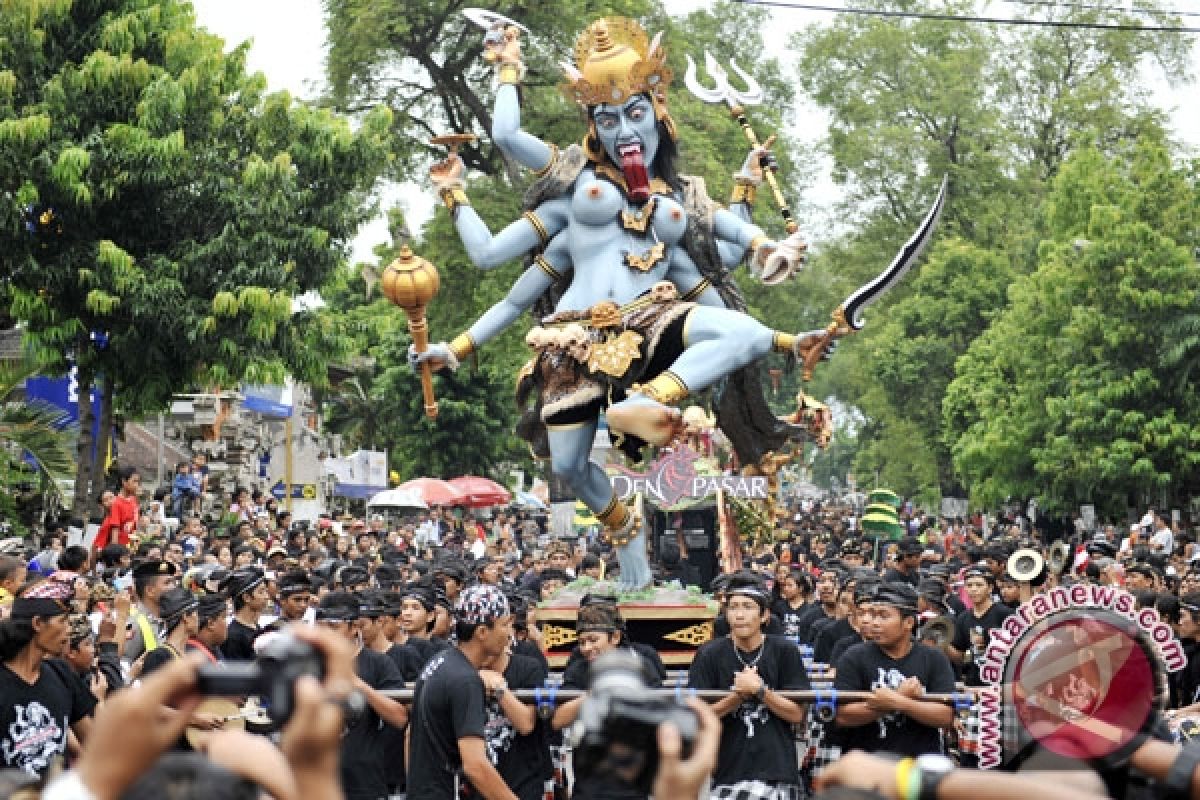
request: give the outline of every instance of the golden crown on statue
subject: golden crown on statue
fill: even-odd
[[[658,103],[666,103],[665,90],[673,78],[673,72],[666,64],[666,55],[656,36],[652,43],[638,22],[622,17],[608,17],[597,20],[581,33],[576,41],[574,66],[563,62],[569,79],[561,88],[567,98],[584,105],[619,104],[636,94],[648,94]]]

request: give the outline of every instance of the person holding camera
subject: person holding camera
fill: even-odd
[[[408,795],[421,800],[455,800],[460,779],[465,778],[479,795],[490,800],[513,800],[517,798],[489,760],[486,748],[486,702],[489,695],[478,670],[505,652],[512,638],[512,617],[506,596],[495,586],[477,585],[462,590],[455,610],[458,645],[436,653],[420,673],[414,692],[408,736]],[[489,694],[494,698],[497,691],[503,695],[508,688],[497,684]]]
[[[784,636],[764,634],[763,629],[770,617],[769,593],[763,579],[749,571],[736,572],[727,583],[725,612],[730,635],[709,641],[698,649],[689,671],[689,686],[696,689],[730,689],[731,693],[711,707],[722,720],[720,747],[710,797],[717,800],[793,800],[803,796],[795,749],[792,726],[805,720],[806,707],[782,696],[780,690],[807,690],[811,687],[797,647]]]

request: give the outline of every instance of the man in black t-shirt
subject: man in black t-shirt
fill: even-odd
[[[810,608],[812,603],[806,602],[805,597],[812,592],[812,578],[800,568],[793,568],[782,580],[780,588],[780,597],[773,605],[772,612],[780,619],[783,629],[783,635],[795,639],[800,635],[799,621]]]
[[[920,556],[924,549],[924,545],[915,538],[907,538],[900,541],[897,546],[897,560],[894,565],[885,572],[883,578],[884,582],[904,582],[915,588],[919,583],[920,578],[919,573]]]
[[[229,623],[222,651],[227,661],[251,661],[255,659],[254,642],[261,632],[257,621],[270,603],[270,597],[264,574],[254,567],[242,567],[233,571],[221,587],[233,601],[234,619]]]
[[[460,771],[481,796],[488,799],[516,800],[516,796],[507,786],[488,758],[485,739],[487,722],[486,706],[487,694],[478,670],[483,664],[497,657],[507,649],[512,637],[512,618],[505,595],[496,586],[480,585],[463,590],[456,606],[456,627],[458,646],[448,648],[434,655],[421,672],[415,688],[409,730],[408,795],[421,800],[454,800]]]
[[[408,722],[408,711],[406,707],[382,694],[381,691],[404,688],[404,682],[393,662],[387,656],[361,644],[362,619],[359,598],[344,592],[333,592],[324,596],[317,611],[317,622],[353,643],[358,650],[355,662],[357,686],[366,700],[366,706],[361,714],[348,716],[340,750],[341,783],[347,800],[380,800],[389,796],[389,776],[385,757],[388,728],[403,729]]]
[[[824,620],[831,619],[835,616],[837,601],[837,594],[841,579],[839,571],[835,569],[824,569],[815,582],[816,602],[810,605],[807,610],[801,613],[795,623],[801,643],[813,645],[815,635],[820,631],[814,630],[814,624]]]
[[[539,719],[534,708],[517,699],[510,690],[533,689],[543,686],[548,672],[539,660],[523,656],[502,653],[480,670],[480,677],[489,696],[486,706],[485,740],[488,756],[504,781],[521,800],[543,800],[548,782],[552,787],[553,769],[546,737],[547,724]],[[470,786],[468,798],[479,797]]]
[[[842,691],[872,691],[871,700],[844,703],[836,714],[844,750],[859,749],[868,752],[888,752],[909,756],[942,752],[940,729],[952,727],[954,710],[949,705],[920,699],[924,693],[949,693],[955,691],[954,676],[949,660],[939,651],[916,642],[914,636],[917,614],[917,593],[906,583],[883,582],[870,597],[860,597],[859,620],[866,641],[847,650],[836,663],[835,689]]]
[[[0,622],[6,629],[0,649],[0,760],[0,768],[21,770],[33,776],[43,776],[56,760],[66,755],[69,728],[85,743],[96,701],[88,688],[67,662],[56,658],[65,651],[69,640],[68,598],[72,591],[70,584],[44,580],[13,601],[10,619]],[[29,625],[30,635],[17,628]]]
[[[994,602],[993,595],[995,589],[993,573],[984,567],[970,567],[964,573],[964,586],[972,607],[962,612],[956,617],[954,639],[947,651],[949,658],[963,666],[963,678],[965,685],[975,687],[983,685],[979,673],[978,662],[986,649],[992,630],[1002,627],[1004,622],[1013,612],[1008,606]]]
[[[728,585],[725,614],[730,627],[729,636],[711,640],[698,650],[689,671],[689,686],[696,689],[732,689],[732,693],[711,707],[722,720],[720,748],[710,797],[718,800],[751,797],[767,800],[789,800],[802,796],[792,728],[805,718],[805,707],[777,694],[781,690],[806,690],[811,688],[797,647],[785,637],[765,634],[761,631],[767,619],[769,596],[764,583],[756,574],[746,571],[735,574]]]

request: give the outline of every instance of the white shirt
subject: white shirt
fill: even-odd
[[[1156,530],[1150,540],[1150,544],[1152,552],[1160,552],[1169,555],[1173,552],[1174,539],[1172,530],[1168,527],[1164,527]]]

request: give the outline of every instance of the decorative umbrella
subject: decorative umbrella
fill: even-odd
[[[449,485],[458,490],[466,499],[465,505],[472,507],[485,507],[508,504],[511,500],[512,496],[508,490],[496,482],[486,478],[477,476],[463,476],[446,481]]]
[[[414,493],[429,506],[463,506],[468,504],[466,496],[458,489],[448,482],[437,479],[427,478],[417,478],[398,485],[395,490]]]
[[[427,510],[428,506],[416,491],[402,491],[398,489],[389,489],[377,493],[368,500],[367,506],[373,508],[405,508]]]

